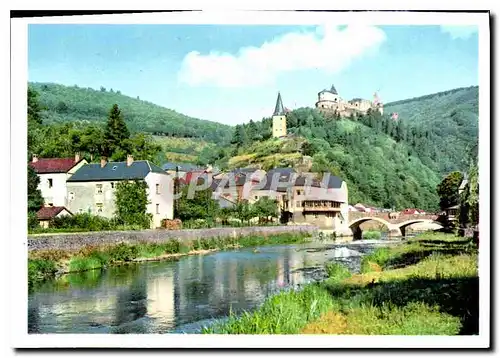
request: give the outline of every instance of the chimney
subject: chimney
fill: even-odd
[[[80,160],[80,153],[78,152],[76,153],[75,154],[75,163],[78,163]]]
[[[32,162],[35,163],[38,161],[38,155],[34,154],[33,154],[32,158]]]
[[[131,155],[127,155],[127,165],[128,167],[132,165],[133,161],[133,156]]]
[[[107,158],[105,157],[101,157],[101,163],[100,161],[101,167],[102,168],[104,168],[106,166],[107,162]]]

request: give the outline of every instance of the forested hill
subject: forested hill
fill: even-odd
[[[402,122],[409,128],[415,128],[416,132],[424,133],[424,138],[420,140],[420,156],[434,158],[437,167],[432,166],[442,174],[448,173],[454,170],[465,170],[469,164],[463,160],[467,158],[466,152],[477,146],[478,136],[478,94],[479,90],[477,86],[471,86],[404,100],[385,104],[384,112],[387,116],[395,112],[399,115],[398,121]]]
[[[60,122],[98,122],[105,123],[109,114],[110,109],[116,102],[122,111],[127,125],[130,130],[162,135],[190,138],[198,138],[213,142],[225,142],[230,138],[232,131],[230,126],[206,120],[197,119],[137,98],[132,98],[122,94],[118,91],[108,90],[104,88],[100,90],[75,86],[71,87],[52,83],[29,83],[29,86],[39,92],[39,102],[45,108],[43,121],[47,123]]]

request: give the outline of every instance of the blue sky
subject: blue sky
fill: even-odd
[[[388,102],[432,93],[454,88],[478,84],[478,39],[476,27],[417,26],[290,26],[168,25],[39,25],[29,25],[28,54],[28,78],[34,82],[50,82],[98,89],[102,86],[167,107],[192,116],[234,125],[251,119],[258,120],[273,113],[277,91],[281,92],[285,107],[314,106],[319,91],[334,84],[340,95],[348,100],[354,97],[371,98],[376,90],[384,102]]]

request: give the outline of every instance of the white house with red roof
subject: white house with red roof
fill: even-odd
[[[40,182],[38,188],[41,192],[45,206],[64,207],[68,206],[67,187],[66,181],[81,167],[88,162],[77,153],[74,158],[39,158],[34,154],[32,160],[29,164],[35,171],[40,178]]]

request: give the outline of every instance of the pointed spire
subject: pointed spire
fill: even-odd
[[[280,92],[278,92],[278,95],[276,104],[275,109],[273,114],[274,116],[278,116],[285,115],[285,113],[281,97]]]
[[[330,91],[332,93],[338,95],[337,91],[334,85],[332,84]]]

